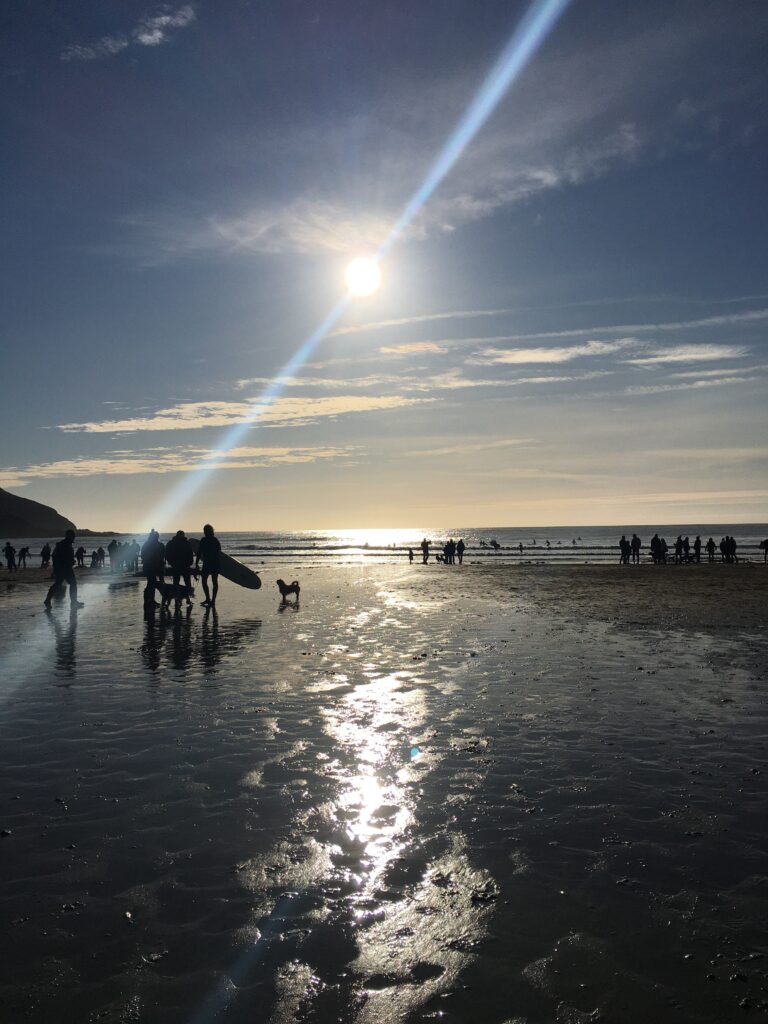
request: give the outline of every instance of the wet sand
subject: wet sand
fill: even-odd
[[[223,585],[218,615],[199,608],[144,623],[139,582],[125,577],[82,586],[85,610],[72,619],[65,605],[47,616],[40,607],[44,587],[0,583],[5,648],[0,675],[0,807],[3,943],[0,990],[3,1021],[214,1022],[439,1021],[489,1024],[765,1020],[768,996],[766,785],[765,617],[768,571],[760,565],[675,567],[475,566],[272,570],[302,583],[302,607],[281,609],[271,576],[256,594]]]

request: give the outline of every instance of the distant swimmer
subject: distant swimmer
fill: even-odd
[[[11,545],[10,541],[7,541],[3,549],[3,554],[6,560],[7,567],[8,571],[14,571],[16,568],[16,561],[15,557],[16,553],[16,549]]]
[[[31,557],[30,552],[29,546],[24,546],[19,550],[18,555],[18,564],[19,568],[26,569],[27,558]]]
[[[456,544],[456,556],[457,554],[459,565],[463,564],[463,560],[464,554],[466,547],[461,537]]]
[[[215,535],[212,525],[206,524],[203,529],[204,536],[198,543],[196,559],[196,569],[202,561],[201,580],[205,598],[201,606],[214,608],[218,591],[218,580],[220,569],[221,543]],[[208,584],[209,576],[212,584],[212,592],[209,593]]]
[[[54,579],[44,602],[45,607],[50,609],[52,599],[65,584],[69,585],[70,604],[73,609],[83,607],[82,602],[77,601],[77,583],[73,567],[75,563],[75,556],[73,546],[76,533],[72,530],[68,530],[64,538],[55,545],[52,556]]]
[[[177,587],[183,578],[186,589],[185,595],[188,607],[192,605],[191,595],[192,591],[191,576],[191,567],[194,560],[194,551],[191,544],[183,530],[179,530],[171,540],[165,545],[165,557],[172,570],[173,582],[177,595],[181,594]],[[180,607],[180,596],[176,596],[176,609]]]

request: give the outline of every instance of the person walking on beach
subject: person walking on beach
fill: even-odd
[[[10,541],[7,541],[3,549],[3,554],[6,560],[7,567],[8,571],[14,571],[16,568],[16,561],[15,557],[16,553],[16,549],[11,545]]]
[[[76,561],[78,567],[84,567],[84,560],[86,553],[85,549],[82,545],[78,547],[75,553]]]
[[[55,545],[52,555],[54,580],[48,591],[44,604],[45,608],[50,609],[52,600],[61,587],[68,583],[71,608],[76,609],[84,606],[77,598],[77,583],[73,568],[75,561],[73,545],[76,533],[72,530],[67,530],[64,538]]]
[[[737,543],[735,537],[731,536],[729,539],[729,548],[728,546],[729,561],[732,561],[734,563],[738,563],[737,550]]]
[[[643,544],[637,534],[633,533],[632,538],[630,543],[632,560],[633,564],[640,564],[640,550]]]
[[[465,545],[461,537],[456,544],[456,553],[458,558],[458,562],[460,565],[463,564],[463,558],[465,550]]]
[[[110,568],[112,572],[116,571],[117,565],[118,542],[113,537],[108,544],[107,549],[110,559]]]
[[[146,584],[144,594],[145,607],[154,603],[154,595],[157,586],[162,584],[164,579],[165,553],[165,546],[159,541],[159,535],[156,530],[152,529],[149,534],[140,551],[143,571],[146,579]]]
[[[221,545],[218,539],[214,534],[214,529],[211,524],[206,524],[203,529],[204,536],[198,543],[196,562],[196,570],[202,560],[202,567],[201,578],[205,599],[202,603],[203,607],[215,608],[215,604],[218,591],[218,580],[220,568]],[[212,583],[212,593],[209,593],[208,584],[209,576]]]
[[[182,578],[185,585],[191,591],[191,577],[190,572],[194,557],[194,551],[190,542],[186,537],[183,530],[179,530],[166,546],[165,555],[167,561],[171,567],[174,585],[178,586]],[[186,600],[189,607],[193,604],[189,593]],[[176,598],[176,609],[180,607],[180,598]]]
[[[682,536],[678,534],[675,544],[675,564],[682,564],[683,558],[683,543]]]
[[[701,559],[701,553],[702,543],[700,535],[697,535],[694,542],[693,546],[694,554],[694,559],[696,563],[700,563]]]
[[[51,553],[51,549],[50,545],[47,541],[42,548],[40,553],[41,563],[41,569],[47,568],[50,563]]]
[[[710,537],[706,545],[706,549],[708,556],[708,561],[712,564],[715,560],[715,554],[717,547],[716,543],[712,537]]]
[[[19,550],[18,555],[18,567],[22,569],[26,569],[27,558],[30,557],[30,549],[28,546],[24,546]]]
[[[99,561],[99,568],[105,568],[105,557],[106,553],[104,548],[100,545],[97,549],[97,553]]]
[[[414,553],[412,548],[408,548],[408,556],[409,564],[413,564],[414,558]]]
[[[423,564],[427,564],[429,557],[430,544],[428,540],[424,538],[421,543],[420,548],[421,546]]]

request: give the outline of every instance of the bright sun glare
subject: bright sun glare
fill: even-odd
[[[371,295],[379,288],[381,281],[381,272],[377,261],[367,257],[358,257],[350,262],[345,271],[345,280],[348,291],[352,296],[363,297]]]

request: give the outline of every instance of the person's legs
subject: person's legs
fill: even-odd
[[[71,568],[66,575],[65,580],[69,585],[69,589],[70,603],[72,607],[79,607],[81,602],[78,602],[78,590],[76,577]]]
[[[183,574],[184,582],[189,591],[192,587],[191,577],[191,573],[188,568]],[[188,593],[186,601],[188,606],[191,607],[193,603]]]
[[[52,600],[61,582],[61,578],[56,573],[54,580],[49,589],[43,605],[50,610]]]
[[[212,593],[211,606],[215,606],[216,599],[218,592],[218,573],[214,571],[211,575],[212,583]]]
[[[211,604],[211,596],[209,592],[208,585],[208,581],[209,575],[204,569],[201,575],[201,581],[202,587],[205,597],[203,605],[207,606]]]

